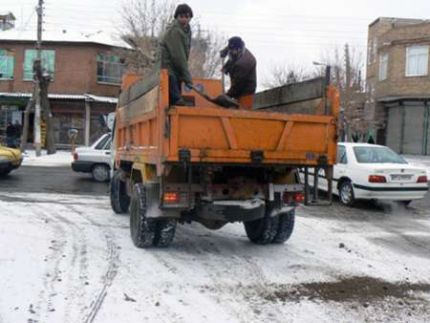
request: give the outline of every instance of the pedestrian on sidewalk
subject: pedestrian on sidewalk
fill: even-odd
[[[14,148],[16,148],[16,127],[10,122],[7,123],[6,132],[6,141],[7,147]]]

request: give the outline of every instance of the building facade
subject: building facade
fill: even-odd
[[[73,36],[64,33],[56,36],[52,35],[44,36],[41,55],[43,71],[51,76],[51,80],[48,91],[48,96],[54,120],[55,136],[56,142],[60,147],[70,145],[68,131],[73,128],[78,130],[77,144],[89,144],[102,132],[106,130],[103,123],[107,114],[115,110],[120,88],[122,75],[126,66],[121,58],[121,51],[127,48],[113,44],[108,40],[81,35]],[[31,35],[27,37],[15,31],[0,32],[0,136],[4,136],[7,122],[17,122],[22,124],[23,118],[23,112],[34,90],[33,69],[33,63],[37,54],[34,48],[35,42]],[[30,127],[32,124],[33,114],[30,114]],[[30,128],[29,136],[32,141],[32,132]]]
[[[430,155],[430,83],[429,62],[430,40],[430,21],[413,19],[387,18],[379,18],[369,25],[368,40],[367,75],[367,92],[369,93],[368,112],[374,123],[374,127],[378,129],[377,142],[387,145],[397,152],[404,154]]]

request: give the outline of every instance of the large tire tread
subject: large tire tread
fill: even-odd
[[[130,231],[132,240],[135,246],[139,248],[144,248],[148,247],[152,245],[154,241],[155,232],[155,228],[156,222],[152,219],[148,219],[146,216],[149,201],[147,199],[147,194],[145,186],[141,183],[134,184],[130,208]]]
[[[129,208],[130,202],[130,198],[127,194],[126,189],[126,183],[120,180],[122,174],[120,170],[116,170],[111,180],[110,185],[110,198],[111,206],[115,213],[119,214],[123,214],[127,213]]]
[[[287,241],[291,236],[294,229],[295,217],[295,211],[294,209],[290,211],[285,213],[283,213],[278,215],[279,219],[278,224],[278,228],[276,233],[272,241],[272,243],[277,244],[281,244]]]
[[[251,242],[262,245],[266,245],[271,243],[277,232],[278,226],[278,217],[272,217],[266,213],[266,216],[260,219],[244,222],[245,230],[248,237]]]

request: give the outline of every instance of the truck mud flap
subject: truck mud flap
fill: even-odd
[[[228,200],[209,202],[201,202],[196,208],[197,216],[201,218],[213,220],[219,220],[228,222],[247,221],[255,220],[264,217],[265,211],[265,201],[258,199],[251,199],[253,200],[235,201]]]

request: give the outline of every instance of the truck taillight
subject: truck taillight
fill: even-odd
[[[169,203],[171,204],[180,202],[179,201],[179,193],[177,192],[165,192],[163,198],[164,203]]]
[[[293,198],[296,203],[303,203],[304,201],[304,194],[302,192],[298,192],[294,194]]]
[[[368,181],[370,182],[368,183],[386,183],[387,181],[386,182],[386,177],[381,175],[369,175]]]
[[[417,183],[427,183],[428,181],[428,180],[427,176],[419,176],[417,180]]]
[[[73,157],[74,161],[77,161],[79,157],[77,153],[75,153],[77,152],[73,153]]]
[[[283,202],[286,204],[293,203],[291,202],[299,203],[303,203],[304,201],[304,196],[303,192],[284,192],[283,198]]]

